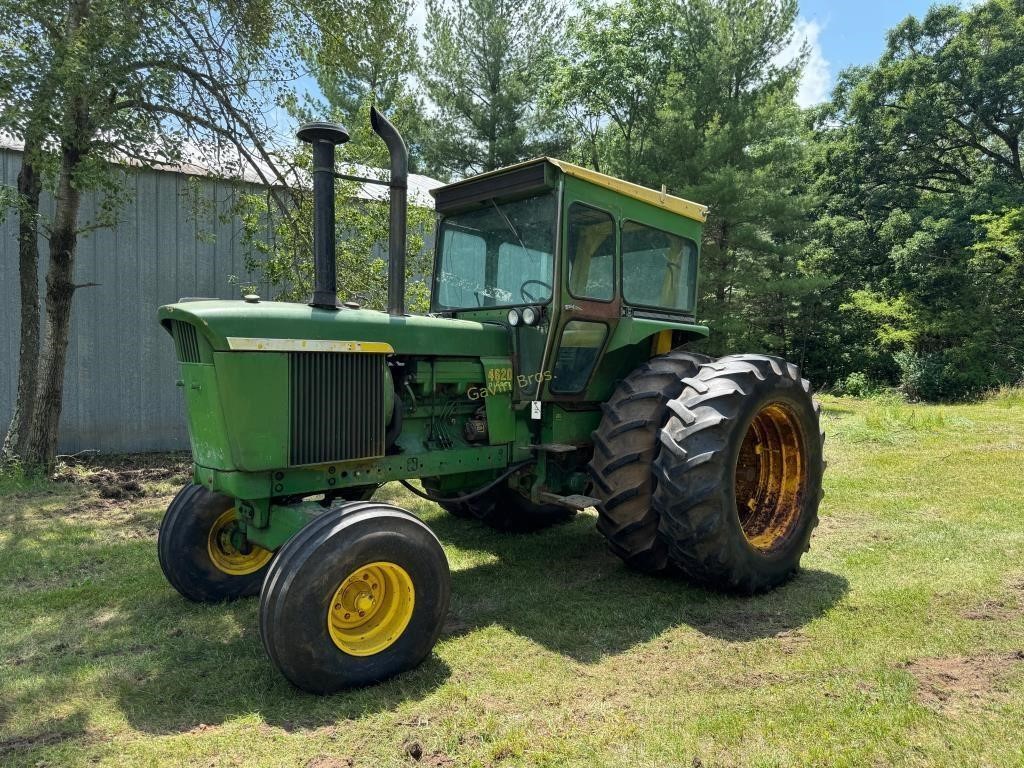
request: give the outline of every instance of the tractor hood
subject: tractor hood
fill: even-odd
[[[506,356],[510,354],[510,341],[507,329],[502,325],[463,320],[423,316],[394,316],[380,311],[343,308],[336,310],[314,308],[304,304],[260,301],[252,303],[238,300],[201,300],[165,305],[159,309],[160,323],[169,330],[172,320],[193,324],[216,351],[300,351],[304,349],[330,351],[319,344],[302,344],[308,342],[354,343],[350,348],[337,351],[370,351],[406,354],[450,356]]]

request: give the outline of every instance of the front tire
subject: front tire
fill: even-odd
[[[203,485],[188,484],[173,499],[161,523],[157,538],[158,560],[167,581],[183,596],[195,602],[212,603],[257,595],[274,553],[252,545],[238,547],[239,542],[232,535],[237,514],[232,498],[208,491]]]
[[[756,355],[735,355],[704,365],[668,406],[672,414],[660,432],[662,447],[654,466],[658,482],[652,502],[660,517],[659,534],[665,543],[670,561],[692,580],[717,589],[748,594],[768,590],[784,582],[797,571],[815,525],[822,489],[824,435],[820,427],[820,405],[812,398],[810,385],[795,366],[779,358]]]
[[[380,681],[416,666],[429,655],[441,630],[449,606],[450,576],[447,560],[435,535],[411,513],[389,504],[351,501],[317,517],[280,548],[267,575],[260,600],[260,632],[266,652],[285,677],[298,688],[318,695]]]

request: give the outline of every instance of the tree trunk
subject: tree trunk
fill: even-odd
[[[41,183],[35,164],[36,145],[30,140],[26,140],[17,181],[19,197],[19,225],[18,236],[20,292],[20,338],[17,393],[11,420],[0,454],[0,461],[5,463],[18,460],[23,456],[33,413],[38,383],[40,328],[40,313],[38,279],[38,224]]]
[[[72,300],[75,291],[74,267],[80,194],[74,183],[74,175],[82,156],[77,150],[65,147],[63,151],[56,195],[56,207],[50,240],[49,263],[46,279],[46,333],[42,357],[38,391],[23,460],[29,467],[51,472],[55,462],[63,395],[64,371],[69,340]]]

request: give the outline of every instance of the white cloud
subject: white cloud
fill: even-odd
[[[828,99],[832,84],[832,77],[830,64],[823,54],[820,41],[822,26],[819,22],[799,17],[794,27],[794,36],[789,45],[779,53],[776,59],[778,63],[788,63],[797,58],[805,42],[808,48],[808,56],[805,62],[796,98],[797,103],[802,107],[814,106]]]

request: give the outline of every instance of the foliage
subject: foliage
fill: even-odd
[[[423,150],[427,171],[440,178],[492,170],[541,153],[546,134],[539,108],[541,93],[552,72],[555,52],[559,49],[564,11],[560,0],[461,0],[452,7],[443,0],[427,0],[426,46],[422,73],[424,89],[434,108]]]
[[[1024,69],[1024,2],[995,0],[968,8],[936,6],[921,19],[908,18],[893,30],[878,64],[842,72],[831,102],[802,114],[792,104],[804,56],[787,61],[781,54],[793,41],[797,3],[768,0],[696,0],[675,9],[645,0],[585,4],[569,26],[569,40],[545,98],[560,114],[559,129],[572,141],[571,157],[593,167],[703,202],[711,208],[702,251],[700,316],[713,328],[708,351],[761,350],[794,358],[818,382],[844,382],[851,373],[863,373],[870,381],[897,383],[913,398],[961,398],[1020,378],[1024,369],[1024,284],[1020,258],[1024,247],[1024,183],[1020,162]]]
[[[343,15],[349,19],[358,19],[358,23],[341,23],[331,24],[317,46],[303,46],[304,55],[326,103],[348,123],[356,124],[358,118],[365,120],[364,106],[368,102],[389,113],[408,93],[404,78],[416,69],[418,56],[415,30],[410,21],[413,4],[410,0],[353,0],[344,4]],[[320,11],[321,24],[330,24],[329,16],[342,16],[336,3],[326,3]]]
[[[879,391],[876,385],[864,372],[853,372],[848,375],[841,385],[840,390],[840,394],[862,398],[869,397]]]
[[[559,56],[554,75],[547,87],[545,98],[553,114],[561,116],[564,132],[576,154],[576,159],[601,172],[603,165],[610,165],[626,178],[635,176],[637,159],[648,149],[649,138],[668,87],[668,79],[674,63],[673,6],[653,0],[631,0],[610,4],[588,0],[568,25],[565,52]]]
[[[1024,383],[1013,386],[1003,386],[988,395],[987,400],[1003,408],[1015,408],[1024,407]]]
[[[374,105],[399,128],[410,150],[410,168],[418,173],[421,163],[425,130],[423,97],[410,83],[419,67],[417,32],[411,21],[412,0],[358,0],[345,6],[345,14],[339,14],[335,3],[313,0],[323,32],[315,43],[300,46],[305,60],[320,89],[322,98],[308,98],[303,102],[295,101],[287,106],[291,115],[303,121],[329,119],[342,123],[350,132],[352,143],[347,149],[351,158],[358,154],[361,161],[387,165],[386,156],[380,152],[377,140],[370,131],[368,118],[369,108]],[[352,18],[360,19],[358,24],[347,23]],[[360,148],[357,153],[352,152],[353,146]]]
[[[814,293],[828,284],[828,277],[806,274],[800,267],[807,205],[798,110],[793,103],[803,58],[781,63],[778,56],[792,41],[797,9],[795,0],[704,0],[692,3],[675,19],[677,48],[666,104],[660,113],[639,180],[654,186],[670,179],[675,192],[709,205],[710,211],[702,252],[700,313],[713,330],[708,350],[719,353],[731,350],[768,351],[803,360],[815,309]]]
[[[275,300],[307,301],[312,292],[313,256],[311,233],[312,221],[312,194],[307,190],[294,190],[290,197],[288,214],[282,216],[271,192],[245,195],[238,208],[244,228],[243,234],[249,245],[246,267],[251,274],[272,286]],[[366,308],[385,309],[387,304],[387,272],[386,251],[389,233],[388,202],[378,200],[362,200],[357,197],[359,184],[347,182],[337,186],[339,203],[336,207],[336,250],[339,293],[342,300],[354,300]],[[433,224],[433,211],[415,204],[408,208],[406,276],[406,298],[408,311],[425,313],[429,307],[429,282],[432,268],[431,254],[425,245]],[[296,163],[308,167],[309,153],[296,157]]]
[[[1024,292],[1021,254],[1024,183],[1018,146],[1024,125],[1024,4],[1016,0],[994,0],[965,9],[950,5],[933,7],[922,19],[908,18],[890,33],[887,48],[876,66],[844,72],[830,104],[815,114],[810,165],[818,219],[809,248],[812,268],[836,277],[837,298],[846,312],[822,318],[842,348],[869,348],[873,338],[882,348],[869,366],[880,373],[891,359],[902,387],[910,396],[926,399],[960,398],[1020,379],[1024,368],[1024,315],[1019,298]],[[845,364],[822,351],[812,362],[819,369],[836,372]]]

